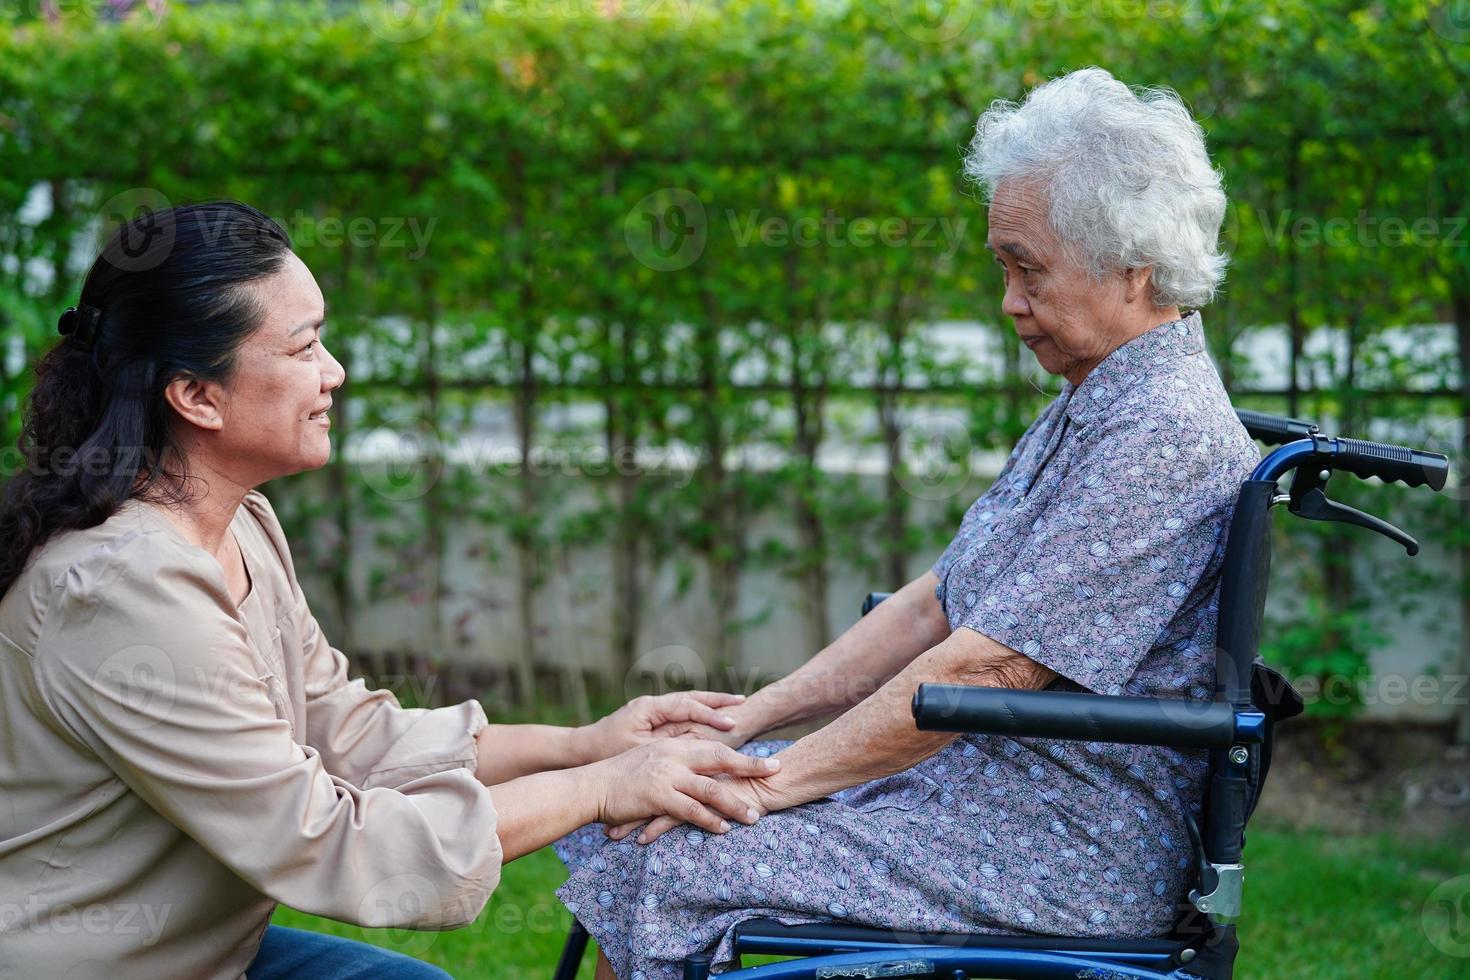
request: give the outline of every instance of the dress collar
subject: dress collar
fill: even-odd
[[[1076,425],[1083,425],[1105,413],[1117,398],[1163,364],[1181,357],[1202,353],[1206,350],[1200,314],[1194,311],[1179,319],[1162,324],[1120,346],[1094,367],[1079,385],[1065,384],[1063,394],[1067,396],[1066,413]]]

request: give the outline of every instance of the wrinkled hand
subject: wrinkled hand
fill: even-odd
[[[733,748],[738,748],[759,734],[748,718],[749,710],[743,701],[725,707],[721,713],[733,723],[728,727],[719,727],[696,720],[667,722],[658,729],[655,734],[666,737],[695,738],[720,742]]]
[[[725,792],[755,812],[759,817],[805,802],[785,784],[779,771],[768,775],[740,776],[723,775],[715,778]],[[617,824],[609,823],[605,833],[612,840],[621,840],[640,827],[644,828],[637,838],[639,844],[647,844],[684,822],[664,814],[647,822],[635,820]],[[769,761],[780,761],[774,757]]]
[[[780,761],[741,755],[729,747],[702,740],[665,739],[633,749],[597,764],[598,820],[611,826],[638,825],[652,818],[667,821],[670,828],[687,822],[713,833],[725,833],[731,826],[725,818],[745,824],[754,824],[762,812],[742,786],[777,771]]]
[[[738,706],[745,700],[743,695],[701,691],[690,691],[635,698],[617,711],[584,728],[582,735],[589,759],[605,759],[649,742],[681,735],[696,728],[723,736],[737,724],[724,710]]]

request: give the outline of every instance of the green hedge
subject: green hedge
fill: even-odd
[[[822,583],[829,562],[863,562],[881,585],[901,580],[908,554],[937,547],[977,487],[954,492],[942,518],[915,518],[901,459],[876,496],[814,465],[824,441],[875,419],[878,443],[912,442],[903,411],[940,405],[982,446],[1008,447],[1044,400],[1015,370],[990,378],[919,336],[917,325],[940,319],[982,319],[1014,369],[1024,358],[998,308],[1000,282],[983,250],[985,214],[959,176],[959,155],[985,105],[1068,69],[1099,63],[1130,83],[1171,85],[1197,110],[1233,201],[1225,237],[1234,259],[1226,293],[1206,314],[1215,355],[1244,403],[1341,419],[1351,429],[1385,417],[1422,432],[1463,414],[1453,358],[1392,355],[1379,339],[1386,326],[1456,318],[1470,337],[1470,233],[1465,232],[1468,32],[1435,5],[1181,0],[928,5],[901,1],[626,3],[620,16],[598,15],[599,3],[432,4],[405,23],[380,3],[203,5],[104,21],[73,13],[21,22],[0,37],[0,308],[10,347],[0,387],[7,441],[13,441],[28,360],[54,340],[53,325],[96,247],[97,226],[140,207],[231,195],[280,217],[329,298],[331,342],[351,372],[338,439],[406,414],[453,434],[477,404],[510,402],[527,446],[579,438],[544,424],[549,406],[601,402],[605,422],[579,437],[612,451],[679,440],[713,452],[765,441],[791,450],[777,474],[750,473],[707,454],[692,494],[640,473],[596,478],[605,504],[567,517],[547,483],[528,475],[485,481],[450,472],[425,493],[380,494],[337,459],[327,473],[335,492],[291,500],[293,519],[351,525],[386,513],[408,522],[398,542],[410,580],[382,571],[377,587],[443,594],[442,552],[458,521],[496,526],[521,570],[520,616],[533,639],[549,549],[611,542],[617,557],[615,663],[631,663],[651,571],[667,561],[714,596],[719,659],[738,660],[739,569],[772,561],[793,576],[816,644],[830,629]],[[1257,326],[1286,323],[1295,341],[1296,384],[1252,398],[1242,358]],[[1328,609],[1308,650],[1330,648],[1360,666],[1369,643],[1332,626],[1330,610],[1357,601],[1349,569],[1314,585]],[[332,549],[314,557],[336,580],[343,623],[360,596],[342,570],[351,557]],[[795,546],[752,537],[750,520],[778,509],[792,516]],[[1348,328],[1348,353],[1313,359],[1300,348],[1323,325]],[[519,675],[528,692],[537,651],[528,640]],[[1391,220],[1405,224],[1410,243],[1384,241]],[[1427,377],[1442,399],[1402,393]],[[1344,552],[1304,538],[1331,563]],[[762,366],[755,378],[731,368],[742,359]],[[38,186],[47,188],[55,209],[36,208]]]

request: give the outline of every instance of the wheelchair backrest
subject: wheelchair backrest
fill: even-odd
[[[1245,772],[1248,789],[1243,813],[1236,806],[1206,805],[1204,823],[1226,816],[1232,828],[1205,827],[1205,838],[1219,844],[1239,831],[1259,800],[1269,767],[1275,723],[1303,712],[1303,699],[1286,678],[1263,662],[1259,654],[1271,564],[1271,507],[1285,502],[1293,516],[1355,524],[1381,533],[1405,545],[1410,555],[1418,553],[1418,543],[1405,533],[1381,520],[1327,500],[1324,488],[1333,471],[1342,470],[1362,478],[1372,477],[1440,490],[1447,480],[1448,462],[1444,456],[1404,447],[1326,437],[1311,422],[1236,410],[1251,437],[1278,448],[1269,454],[1240,489],[1228,532],[1216,623],[1216,698],[1239,711],[1256,710],[1265,717],[1261,742],[1245,747],[1249,757]],[[1212,791],[1220,769],[1231,768],[1225,749],[1211,752]],[[1277,481],[1292,473],[1290,492],[1283,495]]]

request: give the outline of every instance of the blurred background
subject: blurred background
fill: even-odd
[[[105,236],[119,221],[159,207],[221,197],[243,199],[277,218],[320,283],[329,306],[326,342],[349,374],[335,401],[330,465],[264,487],[284,519],[313,609],[333,643],[408,705],[481,698],[493,717],[587,719],[643,690],[695,685],[746,691],[793,668],[854,621],[863,594],[895,587],[926,569],[1061,381],[1042,372],[1000,312],[1001,278],[984,252],[985,210],[960,175],[960,158],[983,108],[1071,69],[1098,64],[1130,84],[1171,86],[1194,108],[1231,201],[1222,239],[1233,260],[1222,297],[1203,312],[1210,347],[1237,405],[1316,420],[1331,433],[1428,447],[1464,465],[1470,387],[1470,3],[1317,0],[521,0],[208,3],[10,0],[0,5],[0,411],[5,473],[21,465],[14,447],[30,371]],[[1340,907],[1275,934],[1262,925],[1259,976],[1434,975],[1470,955],[1468,642],[1470,490],[1454,475],[1443,495],[1345,481],[1332,495],[1404,527],[1425,545],[1417,559],[1358,529],[1282,519],[1264,653],[1308,694],[1309,708],[1267,799],[1289,827],[1263,844],[1325,876],[1357,867],[1340,894],[1376,893],[1393,907],[1357,911],[1383,956],[1348,948],[1328,969],[1294,944],[1319,919],[1353,922]],[[532,968],[489,964],[523,940],[539,955],[550,939],[499,925],[478,936],[497,951],[475,975],[527,976]],[[399,938],[452,970],[472,954],[410,934]],[[1384,842],[1411,825],[1440,840],[1403,855]],[[523,901],[564,917],[538,878]],[[1433,895],[1440,881],[1460,882],[1439,924]],[[1282,916],[1335,892],[1327,885],[1279,906]]]

